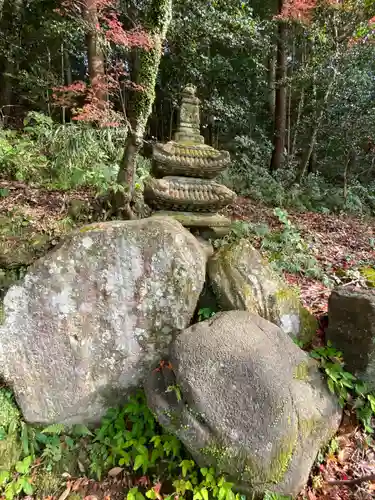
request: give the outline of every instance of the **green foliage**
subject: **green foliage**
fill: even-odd
[[[144,493],[137,487],[130,489],[127,495],[127,500],[142,500],[146,497],[152,500],[164,498],[171,500],[177,495],[179,498],[192,497],[196,500],[207,500],[212,497],[222,500],[240,500],[239,495],[235,495],[232,490],[233,484],[227,482],[223,476],[217,477],[213,469],[200,468],[189,458],[176,437],[164,433],[155,420],[145,401],[145,397],[141,392],[129,398],[128,404],[124,408],[111,409],[104,418],[100,428],[96,430],[91,449],[91,470],[100,479],[105,471],[113,467],[120,466],[155,478],[166,477],[171,478],[174,492],[162,497],[156,485]],[[177,399],[181,399],[181,389],[177,386],[171,386],[167,389],[177,394]]]
[[[199,322],[203,321],[212,317],[216,314],[213,310],[207,307],[205,308],[203,308],[199,309],[198,314],[198,320]]]
[[[264,500],[289,500],[292,498],[289,496],[281,495],[279,494],[267,491],[264,496],[263,499]]]
[[[37,468],[42,468],[46,471],[52,471],[54,466],[62,460],[63,455],[79,448],[81,439],[92,434],[86,426],[80,424],[68,428],[61,424],[55,424],[43,429],[29,425],[21,421],[19,412],[15,405],[11,392],[2,388],[0,392],[0,399],[5,405],[0,407],[5,411],[6,405],[12,404],[12,412],[7,411],[8,416],[5,420],[3,412],[0,416],[0,444],[12,436],[19,445],[21,452],[20,457],[7,469],[0,469],[0,493],[4,494],[6,500],[10,500],[22,494],[29,495],[34,494],[33,476]]]
[[[95,431],[95,435],[91,449],[91,470],[98,478],[102,477],[103,472],[114,466],[129,466],[136,470],[141,468],[144,474],[154,465],[157,459],[165,459],[171,455],[178,456],[180,452],[180,443],[171,436],[156,435],[156,422],[142,395],[138,394],[129,399],[129,403],[124,408],[110,409],[102,421],[101,427]],[[151,456],[148,449],[152,449]]]
[[[302,273],[311,277],[320,279],[329,285],[329,279],[323,272],[308,243],[303,238],[299,231],[292,223],[288,217],[287,212],[279,208],[274,208],[274,214],[282,225],[280,230],[271,230],[267,224],[252,224],[241,221],[238,221],[232,224],[230,233],[221,241],[216,245],[226,245],[243,238],[248,238],[259,243],[261,249],[265,254],[272,265],[278,272],[286,271],[292,273]]]
[[[325,373],[329,390],[338,396],[340,405],[343,407],[347,405],[355,409],[358,419],[363,425],[366,432],[373,433],[372,419],[375,417],[375,394],[369,390],[366,384],[350,373],[345,370],[345,365],[342,357],[342,353],[334,348],[329,341],[327,346],[316,348],[309,353],[313,358],[318,360],[321,370]]]
[[[35,112],[30,112],[24,120],[24,129],[18,132],[0,129],[0,171],[3,175],[20,181],[31,182],[47,187],[61,189],[70,189],[82,186],[93,186],[100,195],[110,189],[115,190],[119,188],[116,179],[127,130],[123,128],[106,128],[96,129],[86,125],[71,123],[63,125],[57,124],[49,116]],[[149,174],[150,165],[148,161],[139,156],[137,167],[136,189],[142,189],[144,181]]]
[[[315,256],[312,253],[308,243],[304,240],[297,228],[289,220],[287,212],[275,207],[274,214],[282,224],[282,230],[266,233],[263,237],[261,247],[267,254],[270,260],[274,265],[277,270],[286,271],[293,273],[303,273],[310,277],[322,279],[324,278],[322,271]]]
[[[262,157],[257,160],[260,164],[254,163],[252,148],[257,147],[261,148],[262,144],[254,146],[251,142],[251,149],[235,153],[233,163],[227,173],[223,176],[222,181],[239,194],[262,202],[267,205],[302,211],[311,211],[323,213],[349,213],[355,215],[366,214],[371,215],[375,214],[374,179],[359,179],[351,177],[348,183],[346,196],[344,196],[342,181],[338,181],[335,176],[327,177],[321,172],[309,173],[298,183],[294,183],[299,171],[296,166],[280,170],[273,175],[263,166],[269,162],[269,155],[265,153],[258,153]],[[341,179],[342,174],[338,166],[336,176]]]
[[[360,274],[365,278],[367,285],[371,288],[375,288],[375,269],[372,267],[365,267],[360,269]]]
[[[219,500],[240,500],[241,496],[233,492],[233,483],[227,482],[223,476],[217,477],[213,468],[198,468],[194,461],[186,459],[180,462],[177,467],[176,476],[179,478],[174,480],[172,484],[174,491],[167,495],[161,496],[157,487],[153,487],[146,492],[144,496],[137,487],[130,490],[127,495],[127,500],[145,500],[145,496],[151,500],[160,500],[163,498],[166,500],[172,500],[177,497],[182,499],[191,498],[194,500],[208,500],[215,497]]]
[[[20,420],[20,413],[16,405],[14,400],[13,395],[9,390],[4,388],[0,388],[0,438],[5,436],[8,432],[11,432],[17,428],[19,424]]]

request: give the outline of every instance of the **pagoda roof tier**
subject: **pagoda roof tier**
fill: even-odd
[[[145,185],[144,194],[146,203],[151,207],[158,210],[171,210],[201,212],[210,212],[218,210],[232,203],[236,196],[235,193],[226,187],[213,181],[200,178],[193,179],[184,177],[171,176],[160,179],[149,178]]]
[[[228,151],[219,151],[210,146],[203,144],[191,144],[184,142],[179,142],[171,141],[166,144],[155,144],[153,150],[153,174],[157,177],[173,175],[189,177],[197,177],[211,179],[227,168],[230,163],[230,156]]]

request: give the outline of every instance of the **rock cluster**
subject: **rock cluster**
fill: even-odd
[[[208,229],[224,234],[229,229],[229,220],[215,212],[233,199],[234,193],[212,180],[229,163],[229,155],[204,145],[199,129],[199,102],[192,88],[187,88],[184,95],[179,128],[174,141],[154,148],[153,177],[146,186],[146,200],[157,210],[156,215],[142,220],[91,224],[71,233],[60,245],[32,265],[24,278],[9,289],[0,308],[0,378],[11,386],[24,417],[31,423],[97,423],[109,407],[122,403],[135,388],[144,387],[149,405],[161,424],[180,439],[199,464],[213,466],[230,477],[239,491],[256,495],[268,490],[295,497],[305,484],[316,455],[335,433],[340,423],[341,412],[335,396],[329,392],[315,361],[296,345],[295,338],[307,345],[318,327],[316,320],[302,305],[295,290],[288,287],[246,239],[224,243],[215,251],[210,243],[200,237]],[[326,337],[343,353],[348,369],[375,387],[375,291],[344,287],[333,291],[329,303],[329,326]],[[0,470],[10,455],[13,460],[20,453],[19,444],[10,438],[0,441]],[[0,389],[0,427],[8,427],[10,414],[19,419],[18,409],[11,406]],[[207,299],[221,312],[206,321],[193,323]],[[161,359],[170,360],[158,372],[154,369]],[[181,399],[169,388],[178,386]],[[198,238],[192,234],[196,228],[202,232]]]
[[[11,287],[5,297],[2,324],[0,328],[0,375],[11,385],[26,421],[37,423],[97,423],[107,408],[121,403],[134,388],[144,386],[150,407],[154,410],[161,424],[176,434],[199,463],[212,465],[232,478],[240,491],[260,493],[266,489],[285,494],[297,494],[306,482],[315,456],[334,434],[340,421],[341,413],[335,398],[328,392],[316,365],[289,337],[305,334],[303,320],[306,316],[298,299],[271,270],[247,241],[239,241],[212,253],[174,218],[158,216],[139,221],[96,223],[73,232],[63,243],[33,265],[22,281]],[[204,284],[213,289],[223,312],[209,320],[191,325]],[[159,359],[170,359],[174,370],[154,372]],[[175,385],[181,388],[182,401],[178,401],[169,388]],[[306,327],[310,335],[314,325],[309,319]],[[10,451],[14,443],[5,443]]]

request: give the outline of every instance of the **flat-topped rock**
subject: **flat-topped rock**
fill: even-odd
[[[333,346],[342,352],[345,361],[346,369],[368,383],[371,388],[375,388],[375,289],[360,289],[355,287],[345,286],[333,290],[329,299],[328,309],[329,323],[326,335],[328,340],[332,342]]]
[[[10,288],[4,299],[4,316],[0,329],[0,375],[13,389],[26,421],[46,424],[55,422],[74,423],[97,423],[108,408],[121,403],[131,390],[141,385],[151,366],[162,357],[172,338],[173,334],[189,325],[205,281],[207,253],[193,235],[174,219],[163,217],[124,222],[120,221],[94,224],[84,227],[68,236],[64,243],[32,266],[22,282]]]
[[[168,216],[173,218],[182,224],[183,226],[192,228],[195,227],[213,227],[228,228],[231,224],[231,220],[223,215],[216,213],[202,213],[190,212],[168,211],[158,211],[152,215],[153,217],[158,216]]]

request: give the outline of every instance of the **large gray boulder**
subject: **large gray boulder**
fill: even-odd
[[[132,388],[140,385],[150,366],[158,360],[171,341],[173,332],[183,329],[189,325],[205,280],[206,256],[194,236],[171,218],[151,218],[138,221],[100,223],[87,226],[70,235],[62,245],[35,264],[21,283],[9,289],[4,301],[4,319],[0,329],[0,373],[12,387],[26,420],[39,423],[62,422],[97,422],[108,407],[120,401]]]
[[[331,293],[329,300],[328,311],[329,321],[328,328],[326,333],[327,339],[331,341],[334,347],[342,351],[346,366],[346,369],[368,383],[371,388],[375,389],[375,290],[368,289],[361,289],[350,287],[339,287]]]
[[[213,466],[234,480],[238,489],[248,493],[262,494],[266,489],[282,494],[297,495],[305,484],[319,449],[329,441],[336,431],[341,419],[341,412],[336,399],[328,390],[316,363],[298,347],[281,329],[256,315],[241,311],[221,312],[211,319],[194,325],[182,332],[171,345],[169,358],[173,369],[164,368],[149,375],[145,386],[148,403],[162,425],[178,436],[201,466]]]
[[[212,286],[222,310],[244,310],[255,313],[279,326],[292,337],[296,337],[305,344],[310,342],[318,327],[317,321],[309,311],[303,307],[299,297],[298,291],[290,287],[276,273],[269,264],[251,244],[247,239],[242,239],[233,243],[220,248],[208,263],[208,273]]]

